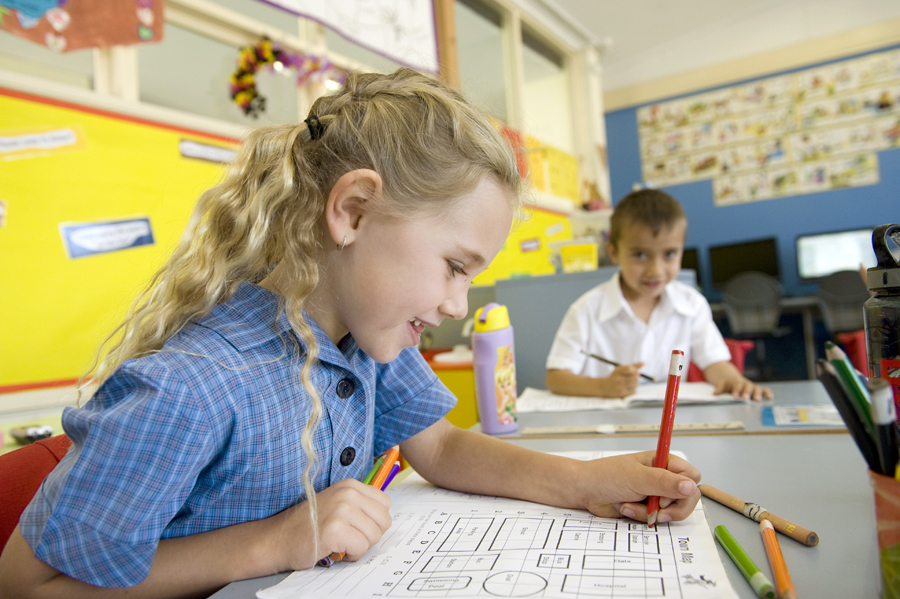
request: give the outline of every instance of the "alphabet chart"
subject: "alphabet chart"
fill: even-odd
[[[359,562],[339,562],[328,568],[317,567],[292,573],[279,584],[256,593],[259,599],[311,599],[523,597],[571,599],[578,597],[634,597],[738,599],[731,585],[721,562],[701,502],[690,517],[683,522],[660,524],[653,528],[632,520],[599,518],[585,511],[551,507],[523,501],[460,493],[433,486],[414,473],[390,488],[392,526]],[[597,459],[614,452],[570,452],[559,454],[579,459]]]

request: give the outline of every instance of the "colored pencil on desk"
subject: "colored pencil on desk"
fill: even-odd
[[[797,599],[796,591],[793,584],[776,535],[772,523],[766,519],[760,520],[760,530],[768,561],[774,577],[777,594],[780,599]]]
[[[877,378],[868,382],[872,401],[872,411],[873,425],[875,429],[875,441],[878,453],[881,474],[888,476],[895,475],[898,462],[900,458],[898,451],[898,437],[896,419],[896,411],[893,398],[892,388],[885,379]]]
[[[399,446],[394,446],[382,455],[375,463],[363,481],[381,490],[392,468],[395,463],[399,464],[398,460],[399,456]],[[329,567],[335,563],[343,560],[344,553],[333,553],[319,560],[318,565],[324,567]]]
[[[831,341],[825,341],[825,353],[826,357],[834,367],[838,374],[842,385],[853,403],[866,429],[870,434],[874,433],[869,394],[843,350]]]
[[[581,350],[582,353],[590,357],[614,367],[618,367],[622,365],[621,364],[592,353],[586,352],[588,351]],[[656,383],[657,381],[652,377],[643,373],[638,373],[641,377],[651,382]]]
[[[697,485],[703,496],[711,499],[744,515],[754,521],[759,522],[763,519],[769,520],[777,531],[790,537],[799,542],[811,547],[818,544],[819,538],[817,534],[799,525],[789,521],[768,511],[758,504],[746,502],[736,497],[706,484]]]
[[[714,528],[714,536],[720,543],[758,596],[765,599],[775,599],[776,595],[772,584],[762,571],[756,565],[734,538],[725,526],[719,525]]]
[[[657,448],[654,463],[654,467],[666,469],[667,467],[679,387],[684,364],[684,352],[679,350],[673,350],[671,357],[661,424]],[[648,527],[654,527],[658,518],[659,506],[659,496],[650,496],[648,500]]]
[[[856,408],[841,383],[840,378],[832,363],[820,358],[817,362],[817,376],[822,383],[868,465],[869,469],[878,472],[880,467],[878,452],[874,439],[865,426]]]

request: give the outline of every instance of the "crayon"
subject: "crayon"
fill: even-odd
[[[715,537],[720,543],[759,597],[765,599],[776,599],[774,588],[771,582],[746,553],[727,529],[722,525],[717,525],[714,530]]]

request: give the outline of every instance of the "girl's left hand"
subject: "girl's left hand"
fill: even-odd
[[[685,460],[670,454],[666,469],[652,467],[656,452],[646,451],[585,462],[586,474],[585,479],[592,488],[585,502],[587,509],[593,514],[603,517],[619,517],[624,516],[641,521],[647,521],[647,506],[642,501],[653,494],[660,497],[660,511],[657,522],[663,523],[685,519],[692,513],[701,496],[697,484],[700,480],[700,472]]]

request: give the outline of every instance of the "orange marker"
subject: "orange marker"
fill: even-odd
[[[765,548],[766,553],[775,581],[777,592],[779,599],[797,599],[796,592],[785,563],[778,539],[773,526],[771,522],[763,518],[760,522],[760,532]]]
[[[667,468],[668,459],[674,422],[674,418],[681,376],[684,365],[684,352],[679,350],[673,350],[671,358],[666,390],[662,419],[654,464],[658,468]],[[648,527],[654,527],[657,520],[659,509],[659,496],[649,496],[648,501]]]

